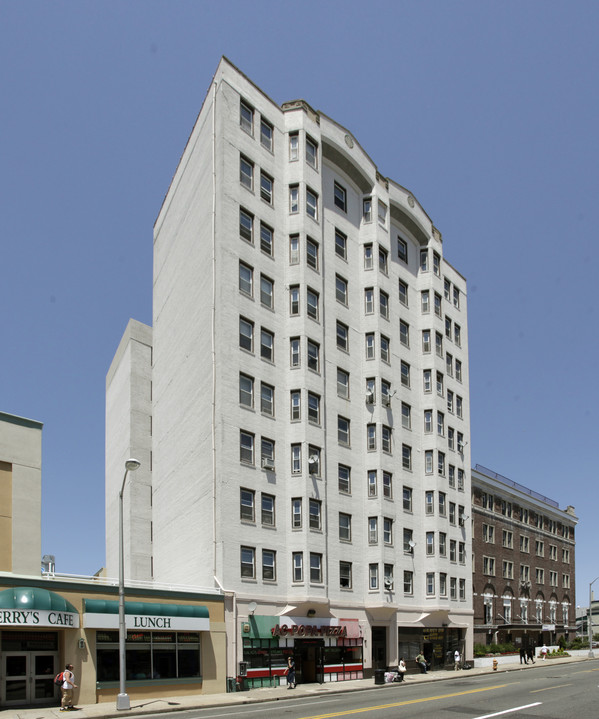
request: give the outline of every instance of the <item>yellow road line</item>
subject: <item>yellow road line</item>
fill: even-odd
[[[536,690],[531,690],[530,693],[536,693],[555,689],[570,686],[572,686],[571,682],[570,684],[558,685],[545,688]]]
[[[420,699],[409,700],[405,701],[356,709],[324,714],[314,715],[300,719],[327,719],[365,712],[369,711],[386,709],[414,704],[425,702],[438,700],[499,689],[508,686],[508,684],[503,684],[490,687],[470,690]]]

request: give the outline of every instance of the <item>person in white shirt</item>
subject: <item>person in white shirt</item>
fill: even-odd
[[[459,650],[456,649],[454,655],[454,670],[459,670],[460,668],[460,655]]]
[[[63,683],[61,689],[62,694],[60,711],[67,711],[73,709],[73,689],[78,687],[75,683],[75,678],[73,672],[73,667],[71,664],[67,664],[63,673]]]

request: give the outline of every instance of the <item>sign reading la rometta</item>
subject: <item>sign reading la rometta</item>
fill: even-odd
[[[149,615],[125,614],[126,630],[136,630],[143,629],[148,630],[209,631],[209,618],[205,617],[155,616]],[[108,613],[84,613],[84,624],[85,628],[108,629],[117,629],[119,620],[118,614]]]
[[[79,628],[79,614],[77,613],[34,609],[30,610],[8,609],[0,609],[0,626],[39,627],[70,628]]]
[[[343,637],[347,637],[347,627],[344,625],[322,625],[296,624],[290,625],[285,624],[281,625],[277,625],[270,630],[273,637],[284,636],[306,636],[323,637],[328,636]]]

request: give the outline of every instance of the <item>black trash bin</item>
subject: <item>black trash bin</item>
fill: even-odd
[[[385,670],[383,669],[375,669],[374,674],[374,681],[375,685],[381,685],[385,683]]]

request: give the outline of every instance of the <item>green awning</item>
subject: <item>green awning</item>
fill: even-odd
[[[188,631],[209,631],[210,627],[208,607],[200,605],[174,604],[125,601],[125,622],[127,630],[165,630]],[[85,628],[106,629],[116,629],[119,625],[119,602],[114,600],[84,599],[84,610],[83,619]]]
[[[209,613],[207,607],[198,605],[183,605],[159,603],[134,602],[125,601],[125,615],[157,616],[201,618],[209,618]],[[118,601],[110,600],[84,599],[84,612],[92,614],[118,614],[119,609],[119,605]]]
[[[26,611],[31,610],[44,610],[56,612],[62,612],[77,613],[77,609],[68,601],[58,594],[41,588],[25,587],[14,587],[0,591],[0,609],[13,609]]]

